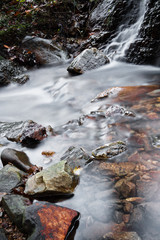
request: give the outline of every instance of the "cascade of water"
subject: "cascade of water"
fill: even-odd
[[[118,30],[118,34],[113,38],[111,43],[108,45],[107,46],[105,50],[104,50],[106,54],[110,59],[117,60],[123,59],[125,55],[126,51],[129,47],[131,43],[133,43],[137,36],[139,31],[145,15],[146,7],[147,0],[143,0],[140,2],[139,9],[139,14],[137,21],[133,24],[129,26],[124,25],[126,24],[120,26],[120,27]]]

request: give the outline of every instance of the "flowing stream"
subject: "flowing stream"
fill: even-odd
[[[104,104],[106,100],[91,102],[100,92],[112,87],[135,86],[142,86],[155,85],[159,84],[160,76],[160,69],[152,66],[139,66],[116,61],[124,56],[126,50],[135,39],[141,26],[145,11],[146,1],[141,1],[138,21],[128,28],[121,26],[117,35],[109,46],[106,47],[105,52],[112,59],[111,63],[95,70],[89,71],[81,75],[75,77],[71,77],[66,70],[68,65],[65,63],[58,66],[47,66],[43,68],[29,71],[30,79],[27,83],[21,86],[14,84],[8,86],[0,89],[0,121],[8,122],[23,121],[30,119],[45,126],[49,125],[55,129],[63,132],[55,137],[51,136],[44,140],[34,149],[30,149],[11,142],[4,139],[0,140],[0,144],[6,144],[0,148],[1,152],[6,146],[25,151],[29,157],[32,163],[45,168],[59,161],[64,152],[71,146],[82,147],[91,155],[92,150],[108,142],[107,135],[109,133],[110,125],[118,123],[118,119],[103,119],[98,122],[94,121],[85,120],[81,127],[77,125],[77,120],[85,115],[95,111]],[[96,219],[95,215],[99,216],[103,215],[103,208],[98,200],[101,190],[97,188],[96,180],[90,179],[90,175],[83,175],[73,197],[57,203],[62,206],[73,208],[81,213],[81,218],[75,234],[71,238],[77,240],[99,239],[93,236],[95,233],[94,227],[97,226],[98,234],[101,234],[101,230],[109,228],[109,224],[106,224],[99,221],[99,217]],[[144,123],[144,118],[141,119],[140,112],[134,123],[131,119],[132,129],[138,132],[145,130]],[[117,141],[120,137],[125,141],[132,133],[125,131],[129,124],[128,122],[124,124],[122,129],[117,129]],[[87,209],[94,199],[98,204],[98,212],[92,215],[91,213],[94,209]],[[43,151],[54,151],[55,153],[52,159],[46,160],[42,154]],[[151,125],[154,130],[159,126],[157,121],[153,122]],[[127,100],[127,107],[131,106],[130,100]],[[106,195],[104,200],[113,199]],[[148,133],[152,135],[151,126]],[[101,186],[105,184],[101,178]],[[118,161],[123,161],[123,156]],[[135,148],[131,146],[131,152]],[[137,103],[137,99],[133,99]]]
[[[145,15],[146,9],[147,0],[142,0],[144,1],[140,1],[139,6],[138,18],[136,22],[135,22],[131,25],[127,26],[129,25],[127,23],[123,24],[119,27],[118,34],[113,38],[111,43],[108,45],[107,46],[105,50],[106,55],[112,59],[117,60],[121,60],[125,57],[125,53],[128,49],[130,45],[130,44],[134,42],[137,36],[139,31]]]

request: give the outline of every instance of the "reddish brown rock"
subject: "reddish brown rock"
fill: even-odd
[[[77,211],[63,207],[58,206],[50,203],[44,202],[37,202],[32,205],[27,208],[26,208],[24,220],[23,224],[24,226],[24,231],[31,234],[28,235],[30,235],[29,239],[32,240],[38,239],[39,240],[47,239],[48,240],[64,240],[69,232],[73,226],[74,222],[78,219],[79,215]]]
[[[93,101],[100,99],[107,98],[107,97],[114,98],[114,101],[127,101],[131,102],[132,101],[136,101],[142,98],[142,96],[148,93],[149,92],[159,88],[159,86],[157,85],[148,85],[144,86],[132,86],[120,87],[116,87],[110,88],[104,91],[97,95]]]
[[[129,162],[112,163],[103,162],[99,164],[97,171],[101,172],[100,173],[100,174],[115,177],[123,177],[127,176],[127,180],[130,181],[134,181],[139,178],[139,175],[149,170],[155,170],[157,167],[151,165],[150,163],[146,162],[142,164],[143,163]]]

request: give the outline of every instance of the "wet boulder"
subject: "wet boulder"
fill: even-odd
[[[125,143],[121,141],[117,141],[117,142],[110,143],[97,148],[98,149],[96,149],[92,152],[92,156],[93,155],[95,159],[103,159],[101,160],[111,158],[118,155],[127,150],[126,144]]]
[[[79,214],[77,211],[63,207],[58,206],[54,204],[46,202],[36,202],[32,204],[28,198],[19,195],[15,195],[11,194],[12,195],[7,195],[3,197],[2,204],[3,209],[4,209],[8,216],[20,230],[24,232],[28,235],[30,240],[38,239],[42,240],[43,239],[54,239],[61,240],[66,239],[68,233],[74,226],[75,221],[79,219]]]
[[[21,170],[25,172],[29,171],[32,166],[33,166],[29,160],[28,156],[22,151],[18,151],[14,149],[9,148],[5,148],[2,152],[1,155],[1,159],[3,166],[7,165],[9,163],[13,164],[16,167]]]
[[[34,175],[30,178],[27,181],[25,188],[25,193],[29,195],[41,195],[68,194],[72,194],[75,188],[78,183],[78,176],[74,175],[74,173],[65,160],[63,160],[58,163],[51,166]]]
[[[25,146],[29,147],[33,147],[34,146],[42,140],[47,137],[46,128],[39,124],[30,120],[24,122],[23,121],[19,122],[9,122],[11,123],[4,122],[0,122],[0,133],[1,137],[6,137],[8,140],[20,143]]]
[[[126,180],[127,179],[123,179],[119,180],[117,183],[116,181],[115,188],[118,192],[122,198],[126,198],[135,196],[136,191],[136,187],[134,183],[131,182]]]
[[[27,36],[23,39],[22,46],[22,47],[25,51],[34,53],[36,62],[41,65],[44,64],[55,64],[60,63],[66,61],[68,57],[66,53],[62,48],[61,45],[56,42],[53,42],[53,41],[49,39],[45,39],[38,37]]]
[[[25,173],[22,171],[21,171],[17,168],[8,164],[9,165],[7,165],[0,170],[0,192],[10,193],[12,189],[16,187],[21,181],[23,176],[25,176]]]
[[[85,72],[87,70],[89,70],[97,68],[106,64],[109,63],[109,60],[106,55],[102,52],[95,48],[90,48],[92,49],[86,49],[77,56],[71,63],[68,68],[67,67],[68,72],[75,74],[81,74]]]
[[[84,167],[88,162],[90,158],[90,157],[85,151],[83,148],[79,148],[77,147],[71,146],[64,154],[61,158],[61,160],[66,160],[68,165],[73,169],[76,168],[80,167]]]
[[[21,67],[14,63],[8,60],[0,60],[0,87],[6,86],[12,82],[14,83],[15,82],[21,84],[22,84],[29,80],[29,76],[23,73],[26,69],[23,67]]]
[[[46,202],[36,202],[32,205],[27,207],[24,214],[23,229],[29,236],[28,240],[32,240],[39,239],[37,240],[50,239],[63,240],[67,239],[68,234],[74,226],[75,222],[79,218],[79,214],[77,211],[50,203]]]

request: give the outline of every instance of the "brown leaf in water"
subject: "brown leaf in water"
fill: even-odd
[[[54,151],[43,151],[41,154],[47,157],[53,156],[55,153]]]

